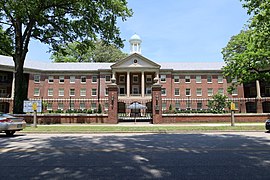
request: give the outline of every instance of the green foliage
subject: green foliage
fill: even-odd
[[[132,11],[127,8],[127,0],[98,0],[94,1],[84,0],[61,0],[21,0],[17,1],[11,0],[0,1],[0,53],[6,54],[12,56],[15,66],[15,82],[14,113],[23,113],[23,102],[26,92],[20,90],[24,86],[23,71],[24,62],[28,49],[30,39],[36,39],[43,43],[50,45],[52,51],[61,52],[62,46],[60,45],[76,41],[81,42],[76,45],[76,49],[80,50],[81,54],[87,50],[89,46],[93,46],[93,42],[99,38],[108,44],[114,44],[119,47],[123,46],[122,40],[120,37],[120,31],[117,25],[117,20],[125,21],[129,17],[132,15]]]
[[[66,45],[63,45],[61,51],[54,52],[51,58],[54,62],[116,62],[116,61],[124,58],[127,57],[127,54],[122,52],[119,48],[112,44],[107,44],[100,40],[95,42],[93,46],[88,46],[88,47],[87,51],[83,53],[78,49],[77,48],[78,42],[71,43]]]
[[[223,57],[226,65],[223,69],[224,71],[224,75],[228,77],[237,78],[239,84],[242,83],[248,83],[257,80],[269,81],[270,77],[270,0],[240,0],[244,2],[243,7],[247,9],[247,13],[252,16],[246,29],[242,31],[237,35],[233,36],[226,46],[222,51]]]
[[[220,94],[215,94],[214,96],[213,94],[212,100],[209,100],[208,103],[208,108],[212,110],[212,112],[217,113],[224,112],[225,109],[229,107],[230,103],[227,100],[228,97],[224,95]]]

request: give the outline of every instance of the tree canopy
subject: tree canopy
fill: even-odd
[[[127,54],[122,52],[119,48],[112,44],[107,44],[100,40],[99,40],[94,43],[94,46],[89,46],[86,52],[80,53],[82,52],[75,48],[77,47],[78,42],[71,43],[66,45],[63,45],[62,50],[57,52],[56,51],[52,54],[51,59],[55,62],[115,62],[128,56]]]
[[[237,35],[233,36],[230,40],[227,45],[222,51],[223,57],[226,64],[226,67],[223,68],[225,76],[229,76],[232,78],[237,78],[238,83],[251,82],[257,80],[270,80],[270,15],[270,0],[241,0],[244,2],[243,7],[247,9],[247,13],[251,16],[248,26]]]
[[[51,45],[51,51],[58,51],[61,44],[69,43],[75,41],[80,41],[76,47],[82,51],[86,50],[89,45],[98,38],[102,39],[107,43],[112,43],[122,48],[123,44],[120,35],[120,31],[116,24],[118,19],[124,21],[132,15],[132,11],[128,9],[126,0],[96,0],[94,1],[84,0],[3,0],[0,3],[0,43],[1,41],[0,51],[8,55],[12,56],[15,66],[15,88],[13,113],[21,113],[23,109],[23,101],[27,96],[25,85],[25,81],[23,77],[23,67],[29,44],[31,38],[36,39],[43,43]],[[3,44],[5,43],[10,41],[10,44]]]

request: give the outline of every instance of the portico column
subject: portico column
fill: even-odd
[[[15,73],[13,73],[12,87],[11,92],[11,98],[14,100],[15,84]]]
[[[256,80],[256,88],[257,94],[257,98],[261,98],[260,88],[260,84],[259,80]]]
[[[143,98],[145,95],[145,80],[144,71],[142,71],[141,76],[141,94]]]
[[[131,96],[130,95],[130,73],[131,72],[127,71],[127,88],[126,86],[127,90],[127,97]]]

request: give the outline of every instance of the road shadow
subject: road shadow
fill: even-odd
[[[154,134],[132,135],[128,134],[122,135],[71,135],[55,135],[48,137],[44,135],[29,136],[23,137],[23,142],[29,142],[28,146],[17,146],[22,140],[19,136],[12,138],[0,138],[1,147],[5,147],[5,151],[2,150],[0,154],[0,174],[4,177],[12,179],[122,179],[267,179],[269,176],[270,154],[269,156],[270,143],[268,138],[229,134],[225,134],[216,135],[212,134]],[[14,166],[18,174],[10,172],[10,168]]]

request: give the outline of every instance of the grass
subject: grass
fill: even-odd
[[[63,125],[57,125],[39,126],[36,128],[32,127],[28,127],[23,130],[22,132],[27,133],[109,133],[109,132],[113,133],[117,133],[140,132],[159,133],[182,132],[211,131],[266,131],[264,126],[262,125],[251,125],[249,126],[241,125],[234,126],[187,126],[189,125],[183,126],[111,126],[101,125],[95,126],[97,125],[91,126],[87,125],[85,126],[79,125],[81,126]]]

